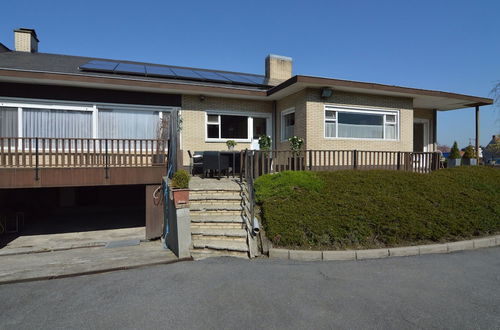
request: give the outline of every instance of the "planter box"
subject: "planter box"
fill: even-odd
[[[464,158],[463,160],[462,158],[462,165],[471,166],[476,166],[477,164],[477,159],[473,158],[472,159],[468,159]]]
[[[447,167],[450,168],[457,167],[461,165],[461,159],[448,159],[447,162]]]
[[[189,189],[172,189],[171,191],[173,198],[176,209],[184,206],[189,205]]]

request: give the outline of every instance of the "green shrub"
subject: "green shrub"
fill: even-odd
[[[471,145],[470,145],[465,148],[463,156],[464,159],[471,159],[476,158],[475,148]]]
[[[178,170],[173,176],[171,182],[172,182],[172,186],[173,188],[182,189],[188,189],[189,187],[189,182],[190,178],[189,173],[185,170]]]
[[[259,149],[263,151],[267,151],[271,149],[271,137],[267,135],[264,135],[260,136],[258,141],[259,145]]]
[[[228,140],[227,139],[226,144],[228,148],[230,147],[233,147],[237,145],[236,141],[232,140]]]
[[[460,167],[440,170],[429,174],[391,171],[286,172],[262,176],[255,183],[257,201],[260,205],[262,221],[267,236],[277,245],[291,248],[336,249],[386,247],[449,241],[500,233],[500,170],[486,167]]]
[[[461,157],[457,142],[455,141],[450,151],[449,159],[460,159]]]

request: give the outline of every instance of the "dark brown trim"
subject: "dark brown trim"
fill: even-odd
[[[100,77],[43,72],[21,71],[16,70],[0,69],[0,76],[16,78],[39,79],[54,81],[54,85],[66,85],[67,82],[87,83],[102,84],[109,85],[109,88],[127,87],[146,88],[152,88],[163,89],[166,93],[170,90],[195,92],[202,94],[215,93],[233,95],[260,97],[266,97],[266,91],[261,91],[224,87],[189,84],[185,84],[172,82],[159,82],[147,81],[136,79],[128,79],[116,77]]]
[[[461,99],[465,101],[475,102],[469,106],[481,105],[489,105],[494,103],[493,99],[460,94],[431,90],[420,89],[387,85],[382,84],[352,81],[318,77],[304,76],[297,75],[268,91],[268,95],[271,95],[296,83],[312,84],[329,86],[330,85],[363,89],[401,93],[413,94],[427,96],[450,98]]]
[[[180,94],[149,93],[143,92],[116,90],[64,86],[11,83],[0,82],[0,96],[7,97],[31,98],[36,99],[58,100],[75,101],[109,103],[134,104],[161,106],[171,106],[180,107],[182,99]]]

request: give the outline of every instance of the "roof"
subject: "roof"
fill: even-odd
[[[113,60],[67,55],[10,51],[5,46],[5,51],[0,45],[0,81],[48,84],[58,84],[72,86],[156,92],[160,93],[201,94],[216,96],[246,98],[265,100],[277,100],[307,88],[321,88],[326,87],[340,91],[397,97],[412,98],[414,108],[442,110],[450,110],[492,104],[494,99],[454,93],[365,82],[361,82],[328,78],[297,75],[285,81],[267,80],[265,85],[240,84],[212,81],[204,81],[181,78],[142,76],[112,72],[97,72],[80,70],[79,67],[93,60],[109,61]],[[180,67],[175,68],[206,71],[222,73],[252,75],[259,78],[265,76],[236,72]],[[122,63],[150,66],[162,66],[157,64],[128,61],[115,61]],[[163,65],[165,67],[174,67]]]

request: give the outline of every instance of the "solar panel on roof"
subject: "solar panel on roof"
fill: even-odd
[[[193,78],[198,79],[202,78],[201,76],[192,70],[188,69],[172,67],[169,68],[174,72],[176,76],[180,77],[189,78]]]
[[[204,78],[208,80],[220,81],[231,82],[229,79],[224,77],[216,72],[211,71],[197,70],[192,70],[194,71],[198,74],[202,76]]]
[[[119,63],[117,67],[115,68],[114,72],[117,73],[131,73],[136,74],[145,75],[145,66],[143,65],[135,64],[123,63]]]
[[[118,62],[104,61],[94,60],[92,60],[81,66],[79,68],[83,70],[90,70],[109,71],[113,71],[119,63]]]
[[[79,67],[80,70],[100,72],[111,72],[121,74],[130,74],[146,76],[167,77],[191,80],[214,81],[229,83],[249,85],[266,85],[265,77],[261,76],[245,74],[221,72],[217,71],[184,68],[165,66],[148,65],[98,60],[92,60]]]
[[[168,67],[162,67],[158,66],[146,65],[146,74],[148,75],[164,77],[170,77],[174,76],[175,78],[175,75],[172,70]]]
[[[237,74],[229,73],[223,72],[225,73],[219,73],[219,74],[233,82],[237,83],[254,84],[255,84],[254,82],[248,79],[243,76]]]

